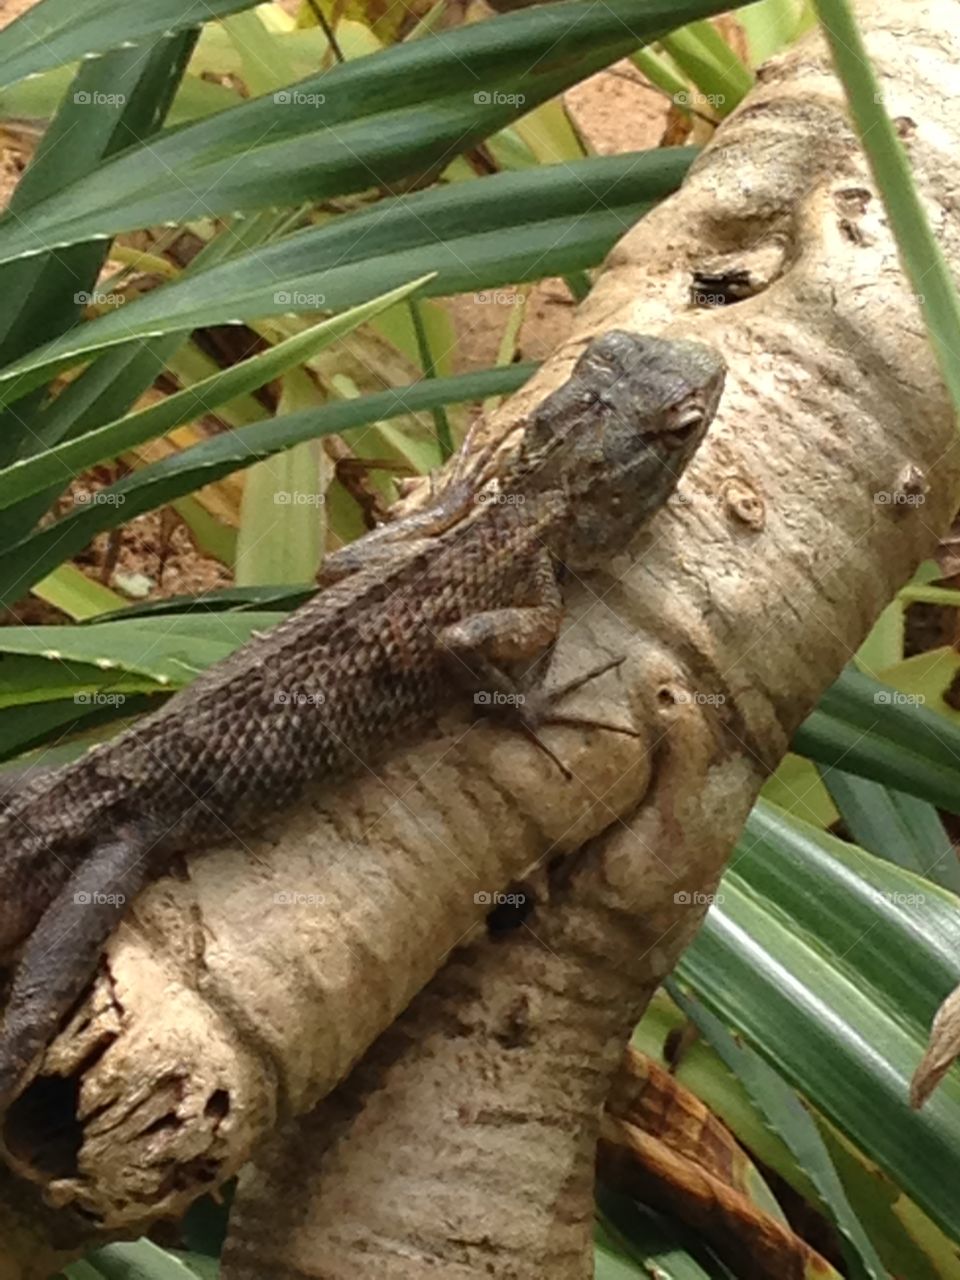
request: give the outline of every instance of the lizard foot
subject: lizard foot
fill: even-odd
[[[557,710],[557,704],[587,683],[622,665],[625,660],[625,655],[601,664],[558,687],[551,689],[538,689],[525,693],[515,707],[515,716],[518,726],[557,766],[566,778],[573,778],[572,771],[543,740],[537,731],[541,726],[554,725],[600,729],[639,738],[642,734],[631,727],[594,717],[570,714]]]

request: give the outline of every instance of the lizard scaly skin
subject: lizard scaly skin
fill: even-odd
[[[456,696],[457,684],[489,689],[517,686],[510,673],[549,653],[563,618],[559,582],[564,563],[577,567],[620,548],[666,501],[715,413],[723,382],[723,361],[710,348],[612,330],[589,343],[569,380],[533,410],[517,450],[485,489],[460,473],[429,509],[375,531],[332,560],[337,580],[267,633],[254,639],[133,727],[65,767],[28,785],[0,815],[0,959],[15,960],[0,1037],[0,1101],[22,1089],[65,1014],[87,985],[118,914],[116,907],[165,870],[174,854],[226,839],[292,804],[310,782],[337,783],[416,735]]]

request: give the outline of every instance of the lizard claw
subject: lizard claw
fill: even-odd
[[[567,779],[574,777],[572,771],[541,738],[537,731],[540,726],[551,725],[598,729],[641,738],[641,733],[634,728],[593,717],[568,714],[554,710],[558,702],[590,681],[613,669],[622,665],[625,660],[625,655],[606,662],[554,689],[536,690],[531,694],[524,695],[524,701],[517,706],[517,717],[521,728],[557,766]]]

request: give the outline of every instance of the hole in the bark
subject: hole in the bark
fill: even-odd
[[[78,1203],[73,1203],[70,1207],[70,1212],[80,1218],[92,1224],[98,1225],[103,1222],[103,1215],[99,1214],[88,1208]]]
[[[486,922],[488,934],[495,936],[515,930],[527,920],[534,910],[536,905],[534,893],[528,884],[513,883],[509,886],[507,892],[494,895],[495,905],[487,916]]]
[[[116,1038],[106,1034],[76,1067],[69,1077],[38,1075],[11,1105],[3,1122],[3,1137],[9,1151],[18,1159],[50,1177],[74,1177],[77,1172],[77,1156],[83,1142],[84,1126],[77,1116],[80,1084],[87,1072],[93,1069]]]
[[[218,1088],[207,1100],[204,1110],[206,1116],[213,1119],[222,1120],[230,1113],[230,1099],[228,1091]]]
[[[77,1158],[83,1139],[83,1127],[77,1117],[80,1076],[71,1078],[39,1076],[10,1107],[4,1125],[4,1140],[8,1149],[16,1159],[30,1165],[45,1176],[56,1178],[74,1177],[77,1172]]]
[[[754,295],[756,291],[751,273],[747,268],[732,267],[715,272],[699,271],[694,273],[690,294],[692,306],[702,309],[713,309],[733,305]]]
[[[161,1181],[158,1192],[161,1197],[173,1192],[178,1192],[195,1188],[197,1184],[214,1182],[219,1178],[221,1170],[220,1163],[212,1158],[198,1157],[183,1163],[172,1163],[170,1168]]]
[[[494,1032],[494,1038],[504,1049],[509,1051],[523,1048],[532,1043],[532,1029],[530,1023],[530,1008],[529,1001],[525,995],[521,995],[513,1003],[502,1018],[500,1027]]]

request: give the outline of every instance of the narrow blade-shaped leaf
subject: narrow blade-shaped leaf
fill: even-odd
[[[433,380],[263,422],[212,439],[142,469],[103,490],[101,502],[79,506],[67,516],[31,534],[9,549],[7,560],[0,568],[0,599],[12,604],[35,582],[85,546],[96,533],[118,525],[140,513],[171,501],[302,441],[387,418],[464,400],[478,400],[515,390],[531,375],[535,366],[528,364]]]
[[[721,0],[609,0],[600,6],[589,0],[565,0],[455,29],[440,38],[402,44],[350,62],[151,141],[149,147],[135,147],[32,209],[28,226],[9,218],[0,220],[0,261],[72,243],[198,215],[225,214],[340,196],[433,171],[535,106],[678,24],[730,7]]]
[[[952,894],[765,806],[757,806],[698,938],[683,957],[676,973],[725,1024],[739,1034],[895,1180],[953,1238],[960,1232],[960,1216],[953,1190],[960,1178],[960,1078],[952,1071],[922,1114],[910,1110],[908,1084],[926,1041],[926,1026],[939,1001],[960,978],[960,911]]]
[[[252,6],[259,0],[155,0],[118,6],[113,0],[41,0],[5,29],[0,47],[0,87],[25,77],[132,43],[158,38]]]
[[[107,460],[195,418],[244,393],[261,386],[316,354],[383,307],[408,296],[425,281],[417,280],[378,299],[374,302],[323,322],[275,346],[168,397],[150,407],[0,470],[0,509],[6,508],[99,462]]]
[[[174,282],[84,326],[0,374],[0,396],[11,399],[48,378],[56,370],[118,343],[177,330],[310,308],[336,310],[357,304],[430,271],[436,273],[423,292],[435,295],[478,290],[595,265],[647,207],[678,187],[695,154],[691,148],[673,148],[624,156],[597,158],[495,177],[385,201],[372,208],[290,236]]]
[[[824,695],[817,707],[796,732],[792,747],[822,765],[835,766],[927,800],[949,812],[960,813],[960,727],[930,709],[901,695],[898,691],[848,667]]]

